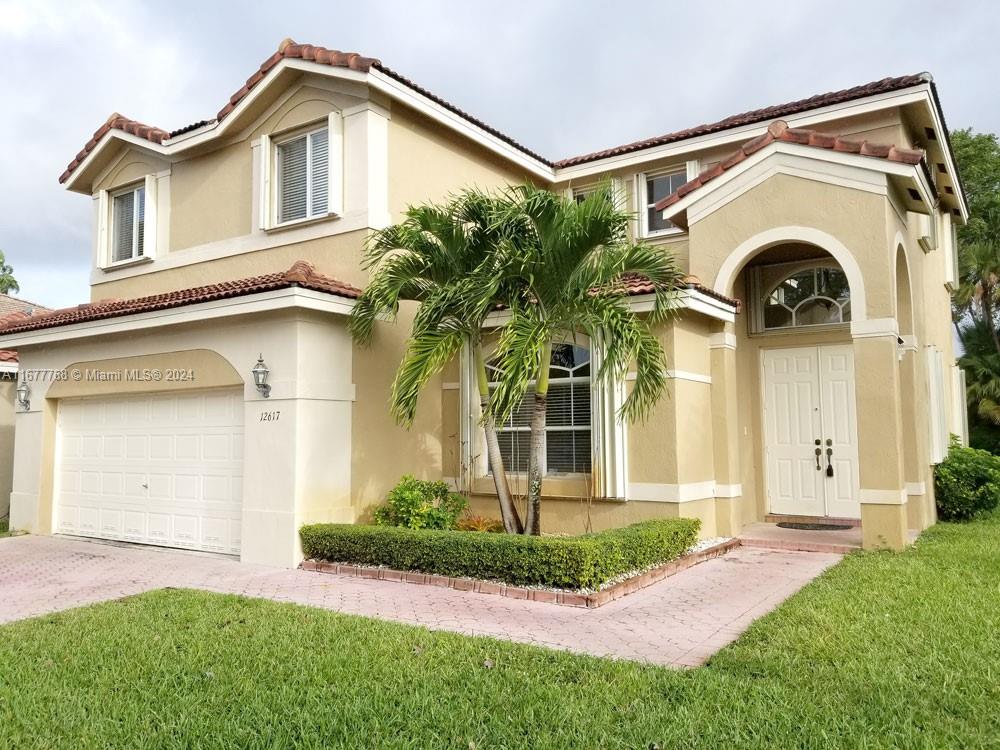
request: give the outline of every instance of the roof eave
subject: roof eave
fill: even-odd
[[[675,202],[661,210],[661,217],[688,229],[687,212],[691,207],[717,190],[729,184],[740,175],[764,162],[776,153],[783,152],[820,161],[846,161],[855,166],[885,174],[892,179],[909,181],[921,195],[921,199],[929,208],[933,207],[935,196],[934,189],[920,165],[901,163],[859,154],[825,150],[799,144],[782,141],[774,141],[728,170],[722,175],[693,190]]]
[[[225,136],[232,131],[239,132],[244,113],[276,86],[289,84],[281,74],[286,71],[304,72],[361,83],[428,114],[437,121],[467,137],[471,138],[537,177],[549,182],[554,180],[554,170],[536,155],[512,145],[465,117],[455,113],[395,77],[373,67],[366,73],[347,68],[335,67],[297,58],[282,58],[260,82],[246,93],[222,120],[215,120],[195,130],[165,139],[161,145],[118,129],[109,130],[70,174],[63,184],[68,190],[89,194],[84,176],[116,140],[165,158],[176,158],[188,151]]]

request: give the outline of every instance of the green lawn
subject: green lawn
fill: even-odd
[[[485,639],[473,639],[289,605],[186,591],[168,590],[0,628],[0,746],[22,748],[290,748],[457,748],[880,747],[1000,747],[1000,516],[968,525],[939,525],[904,554],[854,554],[763,620],[704,668],[685,672],[582,657]]]

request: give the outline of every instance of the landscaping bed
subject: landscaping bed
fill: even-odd
[[[480,580],[475,578],[444,576],[419,572],[395,570],[391,568],[309,560],[303,562],[300,567],[305,570],[370,579],[438,586],[460,590],[576,607],[596,608],[658,582],[694,565],[724,554],[741,544],[737,538],[716,540],[708,545],[697,545],[675,560],[630,574],[626,574],[606,583],[598,591],[576,591],[544,587],[515,586],[499,581]]]
[[[573,591],[591,592],[620,577],[641,573],[677,559],[696,543],[700,523],[693,519],[668,519],[641,522],[631,526],[571,537],[524,536],[520,535],[341,524],[319,524],[304,526],[300,531],[304,554],[312,561],[384,568],[404,572],[415,572],[450,578],[471,578],[517,586],[540,586]]]
[[[964,524],[938,524],[905,553],[853,553],[767,616],[701,668],[685,671],[593,657],[335,613],[310,607],[194,591],[165,590],[0,627],[0,748],[182,748],[352,748],[531,748],[539,750],[566,748],[987,748],[1000,743],[1000,584],[1000,515]]]

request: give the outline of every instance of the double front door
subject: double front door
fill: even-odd
[[[764,394],[765,480],[769,511],[775,514],[860,518],[857,431],[853,347],[849,345],[824,345],[798,348],[764,350],[762,354]]]

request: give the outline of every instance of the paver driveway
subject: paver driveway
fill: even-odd
[[[740,548],[723,557],[704,562],[645,589],[594,610],[588,610],[435,587],[347,577],[297,570],[282,570],[246,564],[228,558],[147,547],[121,546],[56,537],[24,536],[0,540],[0,623],[166,587],[184,587],[292,602],[474,635],[484,635],[589,654],[680,666],[695,666],[738,636],[753,622],[840,559],[840,555]]]

